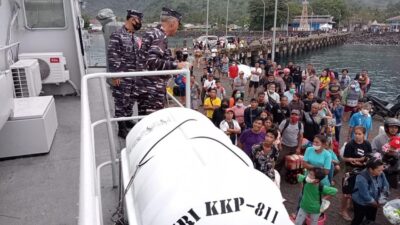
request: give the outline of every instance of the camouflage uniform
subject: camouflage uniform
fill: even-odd
[[[131,72],[136,71],[136,67],[137,51],[139,48],[140,39],[130,32],[123,26],[112,34],[109,41],[107,54],[109,67],[110,72]],[[126,117],[132,115],[132,111],[134,100],[132,93],[135,81],[135,78],[121,78],[120,86],[113,86],[112,89],[113,90],[112,94],[114,98],[115,106],[115,117]]]
[[[151,71],[158,70],[172,70],[177,68],[177,65],[172,57],[171,51],[168,47],[167,37],[160,24],[157,27],[145,33],[142,39],[142,46],[138,53],[138,69]],[[165,76],[152,76],[150,77],[143,77],[137,78],[134,88],[134,93],[135,98],[138,102],[138,110],[140,115],[145,115],[164,108],[164,104],[166,97],[166,86],[167,80],[171,77]]]

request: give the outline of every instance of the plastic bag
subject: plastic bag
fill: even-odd
[[[385,216],[389,221],[391,224],[398,225],[400,224],[400,199],[396,199],[386,203],[383,208],[383,212]]]

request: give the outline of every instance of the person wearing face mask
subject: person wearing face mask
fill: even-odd
[[[284,120],[280,123],[279,128],[281,135],[281,148],[280,146],[281,151],[278,160],[276,169],[283,175],[285,174],[283,170],[284,168],[284,160],[287,155],[297,154],[301,154],[301,149],[304,130],[303,124],[299,121],[300,117],[300,110],[292,110],[290,114],[290,118]]]
[[[245,124],[244,115],[245,107],[242,98],[238,98],[235,103],[235,104],[232,108],[232,109],[234,112],[235,118],[239,124],[242,130],[242,131],[246,128]]]
[[[306,149],[304,156],[304,167],[308,170],[310,170],[317,167],[319,168],[323,168],[323,169],[325,176],[321,181],[322,185],[330,186],[330,183],[328,177],[332,164],[332,159],[331,155],[328,151],[324,149],[327,143],[327,138],[324,136],[319,134],[317,135],[316,135],[313,141],[313,146]]]
[[[296,92],[296,85],[294,83],[290,83],[290,85],[288,85],[289,89],[290,90],[285,91],[284,96],[286,96],[288,99],[289,104],[293,99],[293,97]]]
[[[337,189],[333,187],[328,186],[321,183],[321,180],[325,178],[324,170],[320,168],[316,167],[309,171],[308,176],[300,175],[298,177],[298,182],[303,184],[302,194],[300,202],[300,207],[295,220],[295,225],[303,225],[308,215],[310,221],[310,225],[317,225],[320,217],[321,211],[321,207],[323,204],[322,196],[333,196],[337,194]]]
[[[171,50],[168,47],[167,37],[174,36],[177,31],[182,18],[182,15],[176,11],[168,8],[163,7],[161,12],[160,23],[158,26],[149,30],[143,35],[141,48],[138,52],[138,68],[141,70],[155,71],[156,70],[170,70],[188,68],[188,62],[177,62],[172,56]],[[135,87],[135,96],[138,100],[138,110],[140,115],[146,115],[150,113],[164,108],[164,105],[166,97],[166,83],[168,79],[168,76],[148,76],[144,77],[140,77],[136,78]]]
[[[229,108],[229,100],[225,98],[221,100],[221,106],[219,108],[215,109],[213,114],[212,117],[212,121],[216,127],[220,128],[220,124],[224,119],[226,110]]]
[[[143,17],[143,13],[133,10],[128,10],[126,20],[123,26],[111,34],[107,49],[108,68],[110,72],[132,72],[137,70],[137,53],[140,46],[140,39],[133,34],[141,28],[141,22]],[[135,78],[112,78],[112,94],[114,98],[115,108],[115,117],[127,117],[132,116],[132,110],[135,100],[135,94],[134,92]],[[118,137],[125,138],[129,131],[128,129],[135,125],[130,121],[120,121],[118,124]]]
[[[234,90],[233,89],[232,94],[229,100],[229,108],[233,108],[231,107],[235,106],[237,99],[241,98],[241,94],[240,91],[236,90]]]
[[[371,109],[371,105],[368,103],[364,103],[362,107],[361,112],[355,114],[350,118],[349,125],[348,140],[353,139],[354,139],[354,133],[353,128],[357,126],[361,126],[365,128],[366,130],[365,140],[366,139],[368,139],[368,136],[369,132],[372,128],[372,118],[370,114],[369,113]]]

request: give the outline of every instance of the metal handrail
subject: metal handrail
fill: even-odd
[[[0,46],[0,51],[3,51],[11,48],[15,46],[19,46],[20,42],[16,42],[5,46]]]
[[[94,127],[101,123],[107,122],[107,126],[110,149],[110,154],[114,187],[117,185],[117,179],[116,154],[114,142],[114,137],[112,129],[111,122],[142,118],[142,116],[137,116],[118,118],[111,118],[110,108],[108,102],[108,98],[106,84],[106,78],[132,77],[147,76],[162,76],[184,74],[186,78],[186,107],[190,109],[190,71],[186,69],[182,70],[156,71],[131,72],[111,73],[99,73],[89,74],[82,77],[81,88],[81,141],[80,145],[81,149],[80,156],[80,176],[79,199],[79,212],[78,225],[102,225],[101,199],[96,187],[99,177],[97,177],[96,164],[96,160],[94,134]],[[106,116],[105,121],[102,119],[92,122],[91,119],[89,102],[88,81],[95,78],[100,79],[103,104]]]

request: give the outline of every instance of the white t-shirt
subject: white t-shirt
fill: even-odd
[[[221,121],[220,125],[220,129],[224,132],[225,132],[229,129],[229,125],[227,121],[226,120],[222,120],[224,121]],[[242,130],[241,129],[241,128],[238,122],[234,119],[232,119],[233,125],[234,125],[234,129]],[[237,134],[236,137],[236,143],[234,144],[237,144]]]
[[[214,88],[216,87],[215,80],[209,81],[208,79],[204,81],[204,83],[203,87],[207,90],[210,88]]]
[[[262,74],[262,69],[260,68],[252,68],[251,70],[251,74],[250,81],[257,82],[259,82],[261,74]],[[259,74],[254,74],[254,73],[258,73]]]
[[[269,94],[267,90],[266,92],[264,92],[266,97],[265,98],[265,103],[268,103],[268,98],[269,100],[268,96],[274,100],[275,102],[279,104],[280,102],[280,95],[278,93],[274,92],[273,94]]]

